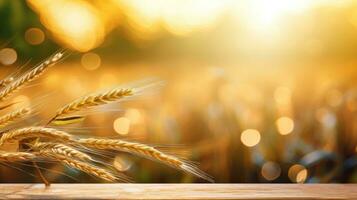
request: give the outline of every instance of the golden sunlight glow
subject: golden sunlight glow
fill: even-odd
[[[17,54],[15,50],[11,48],[5,48],[0,50],[0,63],[4,65],[10,65],[16,62],[17,58]]]
[[[158,26],[161,22],[167,30],[172,33],[178,35],[185,35],[195,30],[207,27],[213,24],[220,14],[226,7],[228,1],[201,0],[189,1],[173,0],[169,1],[165,0],[157,0],[148,2],[144,0],[119,0],[118,4],[126,9],[131,22],[132,28],[141,30],[147,32],[157,31]]]
[[[293,14],[298,13],[312,7],[312,6],[325,3],[321,1],[301,0],[268,0],[270,1],[264,0],[252,0],[248,2],[247,9],[244,10],[246,14],[245,18],[251,27],[259,31],[270,30],[277,27],[279,25],[279,21],[287,14]]]
[[[218,19],[228,16],[233,15],[238,23],[242,22],[253,29],[258,33],[266,31],[270,31],[276,28],[280,28],[280,21],[287,15],[296,14],[318,5],[332,4],[341,5],[335,1],[305,0],[255,0],[245,1],[223,0],[153,0],[149,1],[143,0],[115,0],[103,2],[99,1],[69,0],[28,0],[29,6],[35,10],[40,16],[41,22],[52,34],[56,40],[73,49],[84,52],[88,51],[96,47],[102,43],[106,35],[114,28],[121,26],[130,30],[129,38],[149,39],[156,38],[162,33],[162,29],[176,35],[186,35],[194,31],[210,28],[218,24]],[[355,17],[351,16],[351,24],[356,24]],[[123,15],[127,21],[122,23]]]
[[[171,10],[163,9],[163,20],[167,29],[172,33],[179,35],[184,35],[193,31],[197,29],[202,29],[210,26],[215,23],[216,20],[223,10],[226,2],[224,0],[218,1],[213,1],[201,0],[189,1],[183,4],[181,0],[176,0],[175,5],[167,6],[172,8]]]
[[[114,121],[113,126],[114,129],[118,134],[123,135],[127,135],[129,133],[130,127],[130,120],[128,118],[124,117],[119,117],[121,118],[118,118]]]
[[[294,127],[294,122],[291,118],[287,117],[280,117],[276,122],[276,126],[278,131],[281,135],[285,135],[289,134],[293,131]]]
[[[261,137],[259,131],[258,131],[254,129],[248,129],[244,131],[243,131],[241,135],[241,141],[245,146],[252,147],[256,145],[260,142]]]
[[[278,27],[280,22],[283,20],[285,15],[291,15],[298,14],[309,9],[322,5],[342,6],[349,3],[353,2],[348,0],[347,1],[331,0],[327,1],[321,0],[313,0],[315,1],[307,0],[252,0],[247,2],[247,5],[242,5],[242,3],[238,3],[237,7],[246,7],[241,11],[245,14],[244,19],[249,27],[256,29],[257,32],[262,32],[269,31],[273,30]],[[241,13],[237,13],[238,17],[242,17]]]
[[[87,51],[99,45],[103,41],[105,28],[94,7],[86,1],[78,0],[68,1],[70,0],[60,0],[56,1],[46,0],[29,0],[30,5],[39,12],[41,21],[53,34],[56,39],[65,44],[79,51]]]

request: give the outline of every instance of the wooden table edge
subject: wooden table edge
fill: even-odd
[[[163,199],[167,200],[174,199],[263,199],[357,199],[357,184],[52,184],[48,189],[42,184],[0,184],[0,198],[3,199]]]

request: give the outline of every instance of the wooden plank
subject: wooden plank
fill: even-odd
[[[50,188],[46,188],[41,184],[2,184],[0,187],[0,198],[3,199],[163,199],[167,200],[172,199],[249,199],[326,199],[357,199],[357,185],[353,184],[296,184],[53,184]]]

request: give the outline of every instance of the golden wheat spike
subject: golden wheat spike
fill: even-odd
[[[46,142],[36,142],[32,147],[35,151],[42,152],[52,152],[52,153],[61,155],[76,159],[82,160],[85,161],[89,161],[93,160],[88,154],[84,153],[66,145],[58,143]]]
[[[27,83],[28,83],[34,80],[40,76],[47,68],[53,65],[59,61],[63,56],[63,53],[57,53],[36,67],[32,70],[26,73],[6,86],[0,93],[0,101],[4,100],[17,90],[19,89]]]
[[[76,142],[88,147],[106,150],[111,150],[122,151],[134,154],[158,161],[178,169],[180,169],[185,172],[189,173],[206,180],[210,182],[215,182],[212,178],[196,167],[191,164],[187,163],[176,157],[171,155],[166,154],[158,150],[153,147],[143,144],[115,139],[105,139],[89,138],[84,139],[80,139]]]
[[[46,151],[39,154],[43,156],[43,157],[50,158],[58,161],[71,167],[73,167],[79,170],[95,176],[111,182],[117,181],[117,177],[116,177],[109,172],[102,168],[88,164],[88,163],[76,160],[67,156],[62,155],[53,153],[54,152]]]
[[[22,161],[26,161],[35,159],[37,157],[33,154],[24,152],[8,152],[0,151],[0,162],[9,162]]]
[[[35,138],[39,137],[50,138],[56,140],[68,141],[72,140],[72,136],[66,132],[57,130],[52,128],[38,127],[27,127],[25,128],[17,129],[9,131],[4,133],[0,139],[0,146],[4,144],[5,142],[9,141],[18,141],[29,138]]]
[[[30,109],[28,108],[23,108],[18,110],[17,110],[5,115],[0,117],[0,128],[2,128],[17,120],[22,118],[30,113]]]
[[[83,145],[89,147],[93,147],[99,149],[107,149],[112,150],[123,151],[136,154],[153,159],[155,159],[159,161],[170,165],[175,167],[179,167],[185,163],[173,156],[169,155],[166,154],[158,150],[153,147],[143,144],[133,142],[129,142],[121,140],[109,139],[104,139],[88,138],[86,139],[79,139],[78,142]]]
[[[107,104],[111,102],[117,101],[125,97],[133,95],[133,90],[131,89],[127,89],[117,88],[102,93],[96,94],[91,94],[78,99],[66,105],[57,111],[55,116],[51,121],[62,115],[70,114],[71,113],[82,110],[83,109],[101,105]]]
[[[14,80],[13,77],[8,77],[10,78],[6,78],[0,81],[0,88],[3,87],[7,86],[9,84]]]

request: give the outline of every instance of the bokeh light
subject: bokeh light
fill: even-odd
[[[258,131],[254,129],[246,129],[248,130],[243,131],[241,135],[241,141],[245,146],[252,147],[256,145],[260,142],[260,138],[261,138],[259,131]]]
[[[123,172],[128,171],[131,167],[133,163],[132,162],[127,156],[123,155],[116,155],[114,159],[113,164],[115,168],[115,169],[121,172]]]
[[[295,164],[289,168],[288,175],[289,179],[293,182],[298,183],[304,183],[307,178],[308,173],[307,169],[303,166],[298,164]]]
[[[279,164],[274,162],[269,161],[265,163],[264,163],[261,170],[261,173],[264,178],[269,181],[272,181],[276,179],[280,176],[281,172],[281,168],[280,168]]]
[[[113,126],[114,129],[118,134],[123,135],[127,135],[129,133],[130,127],[130,123],[131,123],[129,119],[125,117],[122,117],[118,118],[114,121]]]
[[[17,58],[17,53],[14,49],[10,48],[4,48],[0,50],[0,63],[4,65],[10,65],[16,62]]]
[[[299,171],[296,177],[296,182],[299,183],[304,183],[306,180],[308,173],[307,169],[302,169],[304,170]]]
[[[81,63],[84,68],[91,71],[94,70],[95,70],[100,67],[101,63],[101,59],[99,55],[95,53],[89,52],[91,53],[86,53],[82,55],[81,59]]]
[[[287,117],[281,117],[276,121],[276,125],[278,132],[282,135],[286,135],[291,133],[294,129],[294,122],[291,118]]]
[[[44,42],[45,38],[45,34],[44,33],[41,29],[37,28],[30,28],[26,30],[25,35],[25,39],[29,44],[34,45],[38,45]]]
[[[138,124],[142,122],[143,118],[142,114],[141,114],[140,110],[136,109],[128,109],[125,114],[125,118],[126,116],[130,121],[133,124]]]

